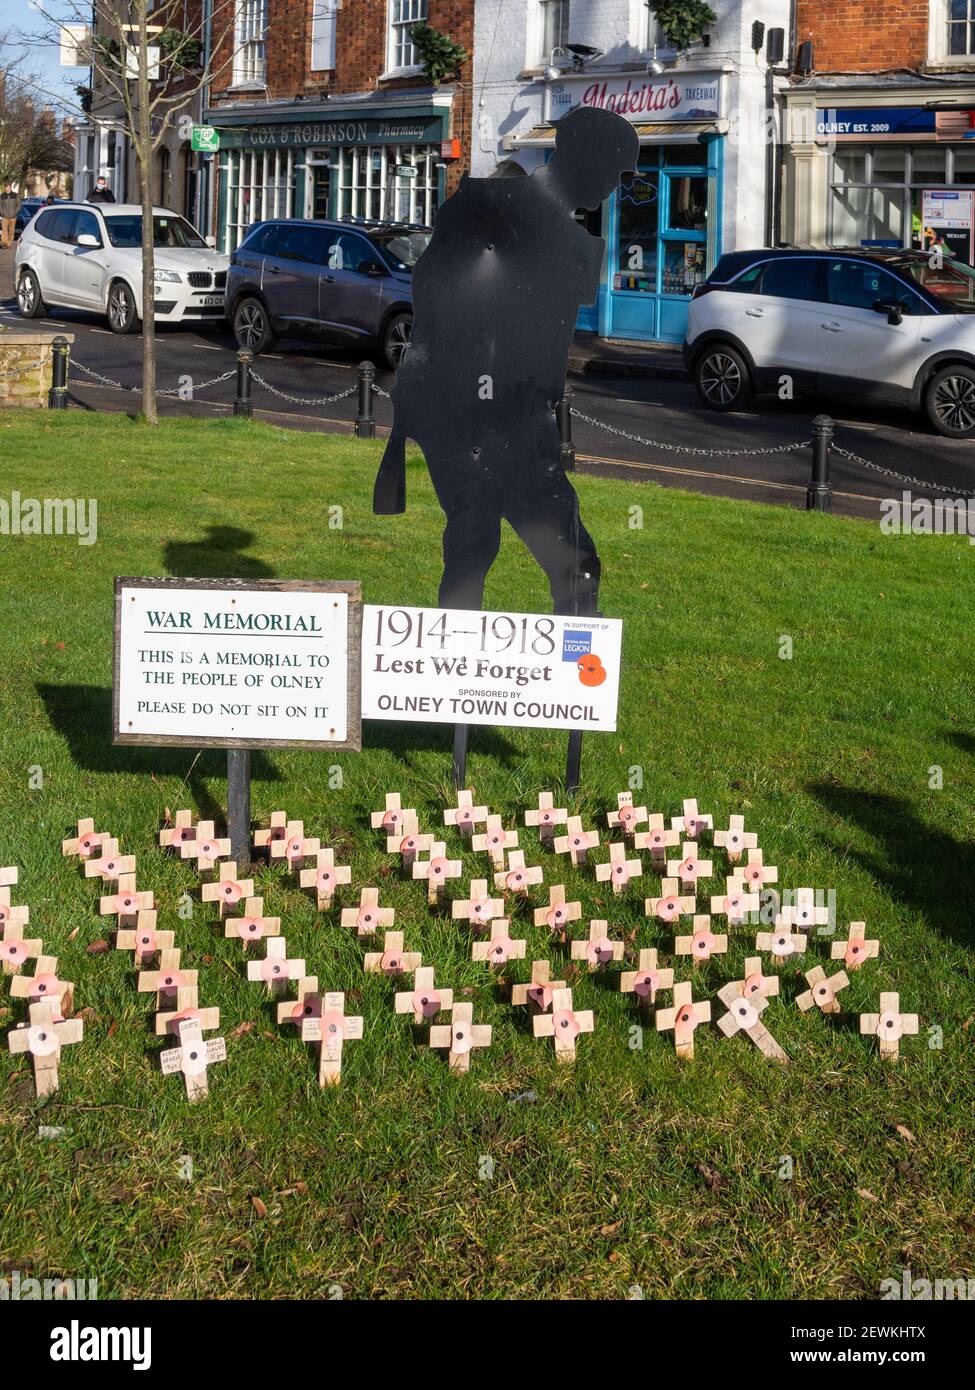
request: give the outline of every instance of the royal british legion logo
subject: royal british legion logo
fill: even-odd
[[[592,634],[588,632],[565,630],[563,634],[563,642],[562,661],[567,662],[577,662],[581,656],[588,655],[592,648]]]

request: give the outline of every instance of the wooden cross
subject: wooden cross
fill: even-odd
[[[511,959],[524,959],[526,952],[526,943],[524,939],[513,939],[510,935],[510,920],[500,917],[492,921],[490,939],[472,942],[472,959],[476,961],[484,961],[495,967],[501,968]]]
[[[243,900],[252,897],[254,893],[254,879],[239,879],[237,875],[237,866],[234,861],[220,863],[217,880],[203,885],[200,898],[205,902],[218,902],[221,920]]]
[[[618,895],[624,891],[631,879],[642,876],[643,868],[640,858],[626,859],[626,850],[624,841],[613,841],[609,847],[609,861],[596,865],[596,879],[601,882],[610,881],[614,894]]]
[[[219,838],[215,836],[213,821],[200,821],[197,826],[197,834],[195,839],[181,842],[180,848],[180,857],[185,860],[196,860],[198,872],[202,872],[213,869],[219,860],[230,858],[231,847],[229,838]]]
[[[682,858],[678,860],[668,860],[667,871],[669,877],[679,879],[682,887],[689,887],[696,894],[697,884],[700,879],[712,877],[713,862],[701,860],[696,842],[684,842],[680,847]]]
[[[518,833],[516,829],[505,831],[500,815],[489,815],[486,819],[484,833],[472,835],[472,848],[477,852],[488,852],[495,871],[504,868],[506,851],[518,848]]]
[[[655,1016],[655,1025],[658,1032],[673,1030],[677,1057],[685,1059],[694,1059],[694,1032],[699,1024],[710,1021],[711,1015],[710,1001],[693,1002],[691,982],[681,982],[673,985],[673,1007],[666,1009],[658,1009]]]
[[[225,918],[224,931],[225,938],[238,937],[246,946],[268,937],[280,936],[281,926],[281,917],[272,917],[263,915],[264,897],[247,897],[244,903],[243,915]]]
[[[709,815],[699,814],[697,799],[684,799],[683,804],[683,815],[671,818],[671,829],[683,834],[686,840],[697,841],[703,831],[713,829],[713,818]]]
[[[29,923],[30,910],[27,905],[11,905],[10,900],[10,893],[8,888],[0,888],[0,926],[5,932],[7,928],[23,928]]]
[[[876,1035],[879,1040],[881,1058],[895,1062],[899,1059],[899,1043],[901,1036],[915,1036],[919,1030],[919,1019],[917,1014],[904,1014],[900,1012],[899,994],[895,991],[880,994],[880,1014],[860,1014],[860,1031],[862,1035]]]
[[[150,891],[140,892],[136,890],[136,874],[121,875],[116,886],[117,890],[114,894],[101,896],[99,903],[99,914],[103,916],[115,915],[119,929],[124,925],[136,925],[140,912],[154,909],[154,894]]]
[[[450,1024],[430,1026],[429,1042],[430,1048],[449,1049],[449,1070],[459,1073],[469,1070],[471,1051],[475,1048],[486,1048],[492,1044],[492,1025],[473,1025],[473,1005],[469,1003],[459,1003],[453,1006],[452,1017]]]
[[[32,1058],[36,1096],[41,1098],[56,1091],[59,1083],[58,1068],[62,1047],[79,1043],[83,1036],[83,1021],[79,1018],[60,1020],[55,1017],[55,1007],[52,1001],[44,1000],[30,1005],[28,1023],[20,1023],[8,1033],[8,1043],[11,1054],[31,1053]]]
[[[30,977],[23,974],[15,975],[11,981],[10,994],[12,998],[25,999],[33,1003],[48,1001],[52,1003],[54,1021],[59,1021],[72,1012],[74,986],[72,982],[60,980],[57,975],[58,957],[39,955],[36,961],[34,975]]]
[[[790,931],[787,925],[780,925],[778,918],[772,932],[757,932],[755,944],[756,949],[762,952],[771,952],[773,961],[778,964],[782,964],[792,955],[805,953],[807,938],[800,932],[794,933]]]
[[[220,1012],[219,1007],[200,1008],[198,1002],[198,991],[196,985],[180,989],[181,1002],[179,1007],[169,1010],[156,1011],[154,1018],[154,1033],[158,1036],[178,1036],[180,1024],[186,1021],[192,1021],[198,1024],[201,1031],[213,1031],[220,1027]]]
[[[434,842],[434,835],[420,832],[413,812],[404,813],[404,820],[387,839],[387,853],[400,855],[403,868],[411,868],[416,861],[419,854],[429,852]]]
[[[766,886],[778,881],[778,871],[776,866],[768,866],[763,863],[763,851],[759,849],[747,850],[747,862],[745,866],[736,868],[733,873],[734,878],[745,883],[750,892],[760,892]]]
[[[624,839],[633,836],[636,832],[636,827],[648,821],[647,807],[634,808],[632,792],[626,791],[617,793],[617,810],[607,813],[607,822],[610,828],[619,827],[623,833]]]
[[[711,928],[711,918],[707,915],[695,915],[693,922],[693,929],[691,935],[675,937],[675,954],[679,956],[691,956],[695,963],[705,961],[716,955],[727,953],[728,939],[724,934],[715,935]]]
[[[741,997],[750,999],[757,994],[770,998],[779,995],[780,980],[778,976],[765,976],[762,971],[761,957],[746,958],[744,965],[744,977],[740,980],[728,982],[718,992],[718,997],[729,1007],[734,999]]]
[[[118,882],[121,876],[135,873],[136,861],[134,855],[122,856],[118,854],[118,844],[117,840],[107,838],[102,842],[100,856],[88,858],[84,864],[84,874],[86,878],[99,878],[106,883]]]
[[[184,970],[180,968],[181,952],[180,948],[168,948],[159,951],[159,964],[156,970],[141,970],[137,979],[137,991],[142,992],[156,992],[156,1010],[171,1009],[179,1010],[196,1006],[198,972],[194,970]]]
[[[555,808],[553,794],[547,791],[539,792],[537,808],[525,810],[524,817],[526,826],[538,828],[540,843],[551,845],[557,825],[565,824],[567,819],[567,808]]]
[[[3,922],[3,933],[0,942],[0,957],[5,975],[17,974],[28,959],[37,957],[43,948],[42,939],[26,939],[23,934],[23,922],[11,919]]]
[[[306,973],[305,961],[299,958],[287,959],[287,944],[283,935],[265,939],[265,959],[247,962],[247,978],[253,982],[262,982],[272,991],[277,991],[289,981],[303,977]]]
[[[287,834],[288,820],[286,811],[279,810],[271,813],[269,826],[256,831],[254,837],[254,849],[269,849],[274,842],[285,839]]]
[[[134,962],[137,970],[142,970],[147,960],[160,951],[172,949],[174,941],[174,931],[160,931],[156,930],[157,914],[156,909],[139,911],[135,928],[118,930],[116,937],[116,949],[134,951]]]
[[[351,866],[336,865],[334,861],[334,850],[330,848],[320,848],[316,855],[315,866],[300,870],[299,882],[302,889],[315,889],[318,911],[331,910],[337,886],[350,884],[352,875]]]
[[[297,984],[297,998],[279,1001],[277,1005],[277,1021],[279,1025],[289,1023],[300,1025],[305,1017],[320,1017],[322,1009],[322,997],[319,993],[317,976],[302,977]]]
[[[344,1042],[359,1040],[363,1037],[363,1018],[359,1016],[348,1016],[344,1015],[345,997],[344,992],[330,992],[323,995],[320,1013],[313,1013],[302,1018],[300,1025],[302,1041],[319,1043],[319,1086],[340,1084],[343,1046]]]
[[[8,866],[4,867],[0,867],[0,889],[10,888],[17,885],[19,878],[19,868],[16,866]]]
[[[530,887],[542,884],[544,877],[543,870],[538,866],[526,866],[524,852],[520,850],[513,850],[510,854],[507,868],[495,872],[494,877],[495,887],[513,895],[526,896]]]
[[[549,1008],[555,991],[566,988],[565,981],[550,979],[551,962],[547,959],[532,961],[531,977],[529,982],[515,984],[512,989],[511,1003],[516,1007],[529,1003],[532,1007],[532,1011],[543,1012]]]
[[[270,857],[272,861],[283,860],[291,873],[300,870],[308,859],[316,856],[321,847],[319,838],[305,837],[303,821],[288,822],[286,829],[287,833],[283,838],[274,840],[270,843]]]
[[[475,825],[486,821],[488,814],[487,806],[473,806],[473,794],[471,790],[458,790],[456,806],[444,809],[443,820],[445,825],[453,825],[464,835],[471,835]]]
[[[78,819],[75,835],[62,840],[62,856],[72,856],[85,860],[109,837],[104,833],[94,831],[94,818],[88,818]],[[0,876],[0,884],[4,880]]]
[[[577,1011],[573,1009],[572,992],[569,988],[554,990],[551,1013],[537,1013],[533,1019],[533,1032],[535,1037],[553,1037],[557,1063],[572,1064],[576,1059],[576,1040],[581,1034],[594,1032],[594,1016],[591,1010]]]
[[[415,1024],[429,1023],[441,1011],[450,1012],[453,1007],[453,991],[449,989],[437,989],[435,985],[435,972],[432,966],[418,968],[415,973],[413,989],[396,993],[394,997],[394,1009],[397,1014],[413,1012]]]
[[[171,823],[163,827],[159,832],[158,842],[162,848],[178,849],[185,841],[196,839],[196,828],[193,823],[193,811],[188,809],[181,809],[176,812]]]
[[[583,830],[581,816],[568,816],[566,824],[566,834],[555,838],[553,847],[556,853],[569,854],[573,865],[577,867],[587,861],[589,850],[597,847],[600,843],[598,831],[587,832]]]
[[[744,817],[740,815],[730,815],[728,829],[715,831],[712,842],[717,846],[725,849],[730,863],[737,864],[745,851],[757,849],[757,834],[744,831]]]
[[[831,1014],[843,1013],[836,995],[850,984],[849,976],[842,970],[827,978],[822,966],[817,966],[805,973],[805,979],[811,988],[796,997],[796,1003],[800,1010],[806,1012],[815,1005],[824,1013]]]
[[[533,918],[535,926],[547,926],[551,932],[561,931],[572,921],[580,920],[582,915],[581,901],[566,902],[566,891],[564,885],[554,885],[550,887],[548,904],[535,909]]]
[[[181,1072],[184,1077],[187,1098],[192,1103],[208,1096],[207,1068],[212,1064],[226,1060],[226,1044],[223,1038],[203,1040],[199,1023],[191,1018],[181,1021],[178,1029],[179,1045],[165,1049],[160,1055],[161,1070],[165,1076]]]
[[[400,931],[385,931],[383,941],[383,952],[366,953],[364,960],[364,970],[368,972],[381,972],[392,978],[415,972],[422,965],[422,956],[419,952],[408,953],[404,952],[404,934]]]
[[[741,880],[731,877],[726,880],[726,892],[722,895],[712,895],[711,900],[711,916],[725,916],[729,926],[743,924],[749,915],[760,910],[760,898],[758,893],[748,892]]]
[[[644,948],[639,951],[638,968],[634,971],[623,972],[620,977],[620,990],[624,993],[635,993],[641,1005],[648,1007],[654,1007],[657,990],[668,990],[673,987],[674,973],[672,968],[662,969],[658,967],[658,953],[656,948]]]
[[[750,996],[738,995],[726,1000],[727,1010],[717,1021],[717,1026],[723,1035],[729,1038],[742,1031],[765,1056],[783,1063],[788,1061],[787,1055],[761,1022],[761,1015],[768,1006],[769,999],[758,991]]]
[[[590,972],[594,971],[612,962],[622,960],[624,951],[624,942],[611,940],[608,933],[608,924],[606,920],[595,919],[590,921],[588,940],[572,940],[570,954],[572,960],[586,961]]]
[[[854,922],[849,925],[848,937],[846,941],[838,940],[831,943],[831,959],[844,959],[847,969],[856,970],[868,959],[878,957],[880,950],[880,940],[865,940],[866,927],[864,922]]]
[[[402,809],[400,793],[391,792],[385,794],[385,806],[383,810],[371,812],[371,824],[374,829],[382,829],[390,836],[395,835],[403,826],[405,817],[412,817],[413,824],[417,824],[417,814],[414,808]]]
[[[502,899],[489,897],[487,880],[471,880],[468,899],[455,899],[452,904],[452,916],[454,920],[467,920],[474,930],[486,930],[494,920],[501,918],[504,912],[504,904]]]
[[[826,926],[829,921],[829,910],[827,906],[817,906],[815,899],[815,890],[811,888],[798,888],[793,895],[794,901],[781,907],[780,919],[784,925],[796,926],[801,931],[808,932],[815,926]]]
[[[379,906],[379,889],[375,887],[366,887],[361,890],[359,907],[342,908],[340,921],[342,927],[354,927],[360,937],[373,934],[381,928],[391,927],[395,920],[395,908]]]
[[[663,814],[653,814],[648,816],[648,830],[634,835],[634,848],[650,852],[652,865],[659,871],[666,862],[666,850],[678,846],[680,839],[679,831],[665,829]]]
[[[427,903],[432,906],[438,902],[448,879],[458,878],[462,876],[463,866],[460,860],[447,860],[445,842],[435,842],[430,846],[430,860],[413,862],[412,875],[414,880],[427,880]]]

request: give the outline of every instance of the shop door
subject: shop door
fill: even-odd
[[[325,220],[329,219],[330,177],[330,167],[326,164],[311,165],[311,217],[318,220]]]
[[[615,218],[615,232],[612,239],[610,308],[608,330],[612,336],[651,339],[657,337],[657,302],[659,275],[660,175],[658,169],[644,167],[642,160],[640,170],[621,179]]]

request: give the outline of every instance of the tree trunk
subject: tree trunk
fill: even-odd
[[[154,237],[152,183],[153,136],[151,127],[148,41],[146,5],[140,6],[139,19],[138,88],[138,135],[135,143],[139,171],[142,214],[142,304],[141,308],[143,355],[142,385],[143,413],[147,424],[158,425],[156,394],[156,352],[154,314]]]

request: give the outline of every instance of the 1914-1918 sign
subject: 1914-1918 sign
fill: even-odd
[[[362,713],[365,718],[414,721],[613,731],[616,727],[622,622],[606,618],[367,605],[364,611],[362,666]]]
[[[203,580],[175,578],[118,578],[115,588],[114,742],[122,744],[216,746],[229,749],[307,747],[358,750],[361,746],[359,699],[359,646],[361,630],[361,585],[357,582]]]

